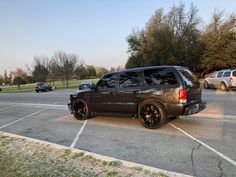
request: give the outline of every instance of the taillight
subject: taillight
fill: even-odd
[[[179,102],[182,103],[186,103],[187,101],[187,90],[183,89],[182,88],[179,92]]]
[[[228,79],[232,82],[233,81],[233,77],[231,77]]]

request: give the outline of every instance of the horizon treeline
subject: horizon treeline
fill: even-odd
[[[212,71],[227,68],[236,67],[236,18],[235,14],[225,15],[223,11],[215,10],[209,23],[204,28],[200,17],[198,15],[198,9],[192,3],[188,10],[182,2],[178,5],[172,7],[165,15],[163,9],[158,9],[152,16],[143,29],[139,30],[135,30],[127,37],[129,58],[126,64],[126,68],[157,65],[179,65],[188,67],[198,75],[198,76],[203,77]]]

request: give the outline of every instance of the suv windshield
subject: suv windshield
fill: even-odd
[[[37,83],[36,86],[43,86],[45,84],[41,82],[39,83]]]

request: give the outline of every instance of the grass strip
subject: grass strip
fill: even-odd
[[[135,176],[140,177],[144,176],[151,177],[167,177],[161,173],[154,173],[150,171],[144,170],[141,168],[132,168],[124,166],[121,162],[117,161],[108,162],[100,160],[88,155],[86,155],[82,152],[74,152],[68,148],[62,149],[58,149],[49,145],[44,144],[20,138],[16,138],[7,136],[0,133],[0,176],[3,177],[15,176],[19,177],[42,176],[58,176],[79,177],[96,176],[101,177],[122,176]]]

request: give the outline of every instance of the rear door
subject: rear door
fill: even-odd
[[[185,86],[187,90],[187,101],[189,104],[193,104],[201,101],[201,97],[202,93],[201,90],[200,83],[191,71],[187,69],[183,68],[178,70],[180,73],[183,79]]]
[[[236,70],[233,70],[231,75],[230,78],[231,85],[232,87],[236,87]]]
[[[138,100],[138,96],[137,96],[141,90],[140,87],[140,80],[139,78],[140,72],[136,71],[129,71],[125,72],[121,72],[119,78],[119,88],[115,94],[115,104],[114,104],[117,110],[117,112],[121,112],[130,113],[136,112],[136,108]]]

